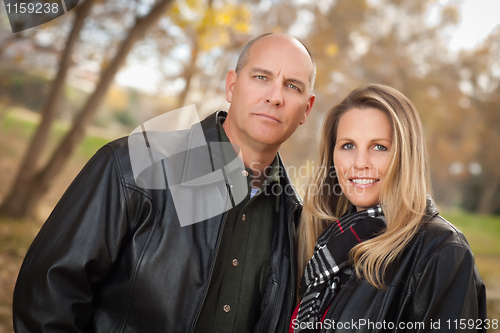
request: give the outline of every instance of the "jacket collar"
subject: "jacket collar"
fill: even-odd
[[[218,127],[218,120],[220,115],[227,116],[227,111],[218,110],[201,121],[201,128],[208,146],[212,165],[212,172],[223,167],[223,154],[220,143],[221,139]],[[200,186],[210,184],[216,182],[225,181],[224,177],[220,173],[216,176],[204,178],[204,177],[194,180],[189,180],[187,176],[191,173],[198,162],[195,154],[191,153],[194,149],[189,149],[192,145],[196,141],[194,137],[197,133],[194,126],[188,135],[188,152],[186,157],[182,184],[186,186]],[[280,172],[280,182],[285,196],[292,201],[294,205],[301,205],[302,201],[287,173],[279,152],[278,157]],[[227,171],[235,171],[238,167],[238,163],[234,162],[226,166]]]
[[[214,172],[224,167],[229,172],[237,171],[243,164],[236,159],[227,165],[225,165],[221,140],[218,131],[217,123],[218,115],[225,111],[217,111],[209,116],[199,123],[192,126],[188,134],[187,141],[187,152],[184,165],[181,185],[186,186],[202,186],[226,181],[222,172]],[[200,163],[206,163],[210,160],[212,173],[202,177],[194,179],[188,176],[196,174]],[[203,134],[207,145],[203,147],[199,147],[199,136]]]
[[[439,215],[439,212],[431,196],[428,194],[426,198],[426,209],[424,217],[425,222],[426,221],[428,221],[435,217],[435,216]]]

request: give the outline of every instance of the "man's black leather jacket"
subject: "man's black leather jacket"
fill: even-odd
[[[205,298],[212,274],[226,213],[192,225],[181,227],[174,206],[170,190],[146,190],[137,186],[132,173],[126,137],[115,141],[100,149],[76,178],[61,199],[29,249],[21,269],[15,289],[13,307],[15,332],[132,332],[136,333],[173,332],[190,332],[194,328]],[[261,308],[261,315],[255,332],[282,332],[287,329],[294,299],[293,240],[296,220],[300,214],[301,202],[286,173],[282,172],[280,182],[282,186],[279,215],[273,234],[270,273]],[[216,112],[200,123],[207,142],[220,142]]]

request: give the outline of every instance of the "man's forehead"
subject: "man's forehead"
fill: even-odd
[[[250,50],[250,57],[252,57],[252,53],[257,54],[263,53],[268,54],[280,53],[281,56],[285,56],[289,58],[300,58],[307,59],[306,65],[308,63],[312,65],[312,61],[305,47],[298,40],[293,37],[286,35],[268,35],[256,41],[252,46]]]
[[[270,71],[274,74],[285,70],[284,75],[293,76],[297,79],[309,79],[314,69],[311,59],[303,45],[292,37],[284,35],[270,35],[262,38],[255,43],[250,50],[249,55],[249,60],[247,64],[248,68],[256,68],[256,67]]]

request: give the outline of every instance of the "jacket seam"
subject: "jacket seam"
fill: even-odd
[[[461,234],[460,230],[455,226],[451,223],[442,217],[443,216],[438,215],[437,218],[438,218],[448,225],[449,227],[453,229],[454,233],[454,235],[458,236],[458,237],[455,238],[460,241],[460,245],[466,248],[467,248],[467,245],[464,240],[460,237],[459,236]]]
[[[135,185],[131,184],[124,179],[122,179],[121,182],[122,185],[127,188],[136,192],[137,192],[147,198],[148,200],[153,201],[152,195],[143,189],[138,187]]]
[[[129,294],[127,298],[127,304],[125,316],[122,328],[121,327],[120,332],[124,332],[125,329],[128,322],[130,310],[132,302],[133,291],[137,282],[137,276],[140,270],[146,252],[150,245],[151,239],[157,227],[158,222],[157,218],[158,218],[153,206],[153,202],[151,202],[152,209],[152,213],[155,217],[154,218],[153,225],[146,240],[146,242],[141,252],[141,254],[135,266],[134,270],[130,284],[129,290],[128,292]]]
[[[128,289],[127,304],[125,313],[121,327],[119,332],[124,332],[128,322],[130,310],[131,309],[133,292],[137,281],[137,276],[141,266],[146,251],[150,244],[150,241],[157,226],[157,215],[154,209],[153,201],[151,196],[147,195],[145,191],[130,184],[124,179],[124,173],[119,158],[117,157],[115,149],[107,145],[108,148],[111,149],[117,170],[120,176],[121,189],[123,192],[126,204],[127,220],[131,229],[132,229],[132,225],[130,223],[131,219],[130,218],[131,214],[130,199],[128,192],[124,188],[128,188],[137,192],[146,197],[150,202],[152,209],[152,214],[155,215],[152,228],[146,240],[146,242],[139,258],[135,266],[130,285]]]
[[[295,282],[294,275],[294,266],[293,259],[294,255],[293,248],[293,243],[290,243],[291,250],[289,258],[289,262],[291,273],[290,279],[291,279],[290,283],[293,284],[292,288],[290,291],[291,295],[289,304],[286,304],[286,310],[287,316],[291,316],[291,311],[290,311],[293,306],[294,299],[293,294],[293,290]],[[293,241],[292,232],[292,224],[295,219],[295,213],[300,208],[300,204],[294,201],[292,195],[285,195],[292,201],[294,205],[287,222],[287,227],[288,235],[289,242]],[[268,327],[273,326],[273,320],[276,323],[275,328],[278,328],[279,318],[273,318],[276,311],[276,302],[272,302],[272,309],[270,309],[269,319],[270,321]],[[285,288],[285,295],[289,289],[288,287],[289,283],[284,285],[278,280],[271,279],[277,289],[275,293],[279,293],[279,288]],[[262,329],[264,329],[264,321],[263,323]],[[273,299],[270,297],[271,301]]]
[[[223,219],[221,225],[219,229],[219,235],[217,239],[217,241],[214,259],[210,270],[206,289],[205,290],[203,297],[196,314],[195,313],[195,318],[192,324],[192,326],[189,332],[191,333],[195,331],[202,309],[212,281],[213,274],[214,268],[215,270],[216,261],[218,254],[223,232],[225,225],[227,217],[227,212],[224,212]]]

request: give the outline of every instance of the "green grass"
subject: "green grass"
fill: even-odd
[[[35,131],[37,126],[36,122],[20,118],[17,117],[14,112],[8,112],[5,117],[0,127],[1,130],[14,135],[24,140],[29,141],[29,140]],[[98,149],[110,141],[109,139],[87,135],[79,146],[76,153],[77,153],[78,157],[88,160],[93,156]],[[56,147],[69,129],[68,124],[56,121],[53,126],[51,136],[49,142],[49,149],[55,149]]]
[[[83,142],[80,146],[78,150],[78,154],[88,159],[94,155],[97,150],[110,141],[109,139],[99,138],[101,137],[90,136],[86,136]]]
[[[33,218],[28,218],[20,220],[2,217],[0,217],[0,253],[18,256],[22,259],[41,226],[41,225],[35,222]]]
[[[487,216],[483,215],[459,211],[455,212],[442,213],[445,218],[460,229],[466,237],[475,255],[491,255],[500,256],[500,216],[488,215]]]
[[[481,276],[487,284],[492,283],[497,284],[500,279],[500,216],[490,215],[483,215],[460,211],[446,212],[441,215],[457,227],[463,232],[469,243],[475,258],[476,265]]]
[[[16,117],[11,113],[7,113],[0,127],[2,131],[14,133],[24,139],[28,140],[36,129],[37,125],[36,123],[28,120],[21,119]]]

